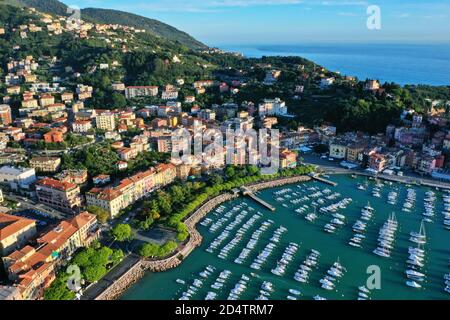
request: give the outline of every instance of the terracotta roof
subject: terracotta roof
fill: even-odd
[[[34,220],[24,218],[3,213],[0,213],[0,241],[1,241],[7,238],[25,228],[35,224]]]
[[[72,189],[77,188],[77,185],[69,182],[63,182],[49,178],[45,178],[41,180],[40,180],[36,183],[37,185],[51,188],[60,190],[65,191]]]

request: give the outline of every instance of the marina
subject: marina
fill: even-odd
[[[448,223],[450,216],[450,196],[447,192],[416,185],[407,185],[361,177],[352,178],[344,175],[332,175],[329,180],[335,182],[335,186],[318,181],[288,185],[259,191],[257,196],[275,208],[276,213],[246,197],[236,198],[217,207],[201,220],[197,227],[203,238],[202,244],[189,255],[181,265],[174,269],[159,273],[150,272],[123,295],[122,299],[238,300],[242,299],[255,300],[348,299],[352,300],[385,299],[449,299],[450,263],[450,232]],[[374,265],[379,266],[381,271],[381,290],[370,289],[366,283],[368,277],[367,268]]]

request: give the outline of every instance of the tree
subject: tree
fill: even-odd
[[[258,167],[254,165],[249,165],[247,168],[247,170],[248,174],[253,176],[254,175],[258,175],[260,172]]]
[[[171,197],[174,203],[181,203],[185,201],[185,193],[182,187],[182,186],[175,185],[170,188]]]
[[[117,250],[113,250],[113,252],[110,258],[110,259],[114,266],[115,265],[121,261],[124,257],[124,254],[122,250],[120,249],[115,249]]]
[[[85,248],[80,252],[76,254],[72,261],[72,263],[82,268],[87,266],[91,263],[91,259],[94,254],[95,254],[95,250],[92,248]]]
[[[87,211],[91,213],[96,215],[99,222],[103,224],[106,223],[109,218],[109,213],[105,210],[102,208],[95,206],[92,205],[87,208]]]
[[[125,97],[121,94],[115,92],[111,94],[112,105],[112,109],[119,109],[125,107],[127,102],[126,101]]]
[[[113,253],[113,250],[107,247],[102,247],[93,254],[90,259],[90,265],[99,265],[106,266],[110,261],[110,259]]]
[[[139,224],[138,224],[140,229],[145,231],[149,229],[152,225],[154,221],[153,217],[151,216],[147,216],[145,219],[145,220],[139,222]]]
[[[213,174],[210,179],[210,182],[212,186],[222,185],[221,184],[223,183],[223,179],[220,175],[216,174]]]
[[[172,203],[171,198],[166,192],[162,191],[158,191],[157,197],[158,201],[158,205],[161,211],[164,215],[168,215],[171,213],[172,209]]]
[[[152,243],[146,243],[142,245],[142,246],[139,250],[139,255],[146,258],[152,257],[156,257],[158,255],[160,248],[160,246],[156,244]]]
[[[236,173],[235,174],[235,169],[231,166],[227,166],[226,170],[225,168],[225,173],[228,179],[230,179],[234,177]]]
[[[86,280],[91,283],[95,282],[99,280],[105,275],[107,271],[105,266],[99,265],[94,265],[92,266],[88,266],[84,271],[84,273],[83,273]]]
[[[112,229],[111,233],[112,237],[117,241],[122,242],[129,240],[132,238],[132,230],[130,225],[128,224],[118,224]]]
[[[73,300],[75,297],[75,292],[72,291],[68,289],[67,285],[68,275],[64,273],[57,277],[52,283],[49,288],[45,290],[44,295],[44,299],[47,300]]]
[[[160,247],[158,254],[158,256],[162,257],[167,255],[175,250],[178,246],[175,241],[171,240],[168,240],[164,245]]]

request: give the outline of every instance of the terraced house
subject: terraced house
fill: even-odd
[[[14,282],[14,287],[18,289],[20,294],[21,299],[41,299],[44,291],[54,281],[56,272],[63,262],[67,260],[79,248],[88,246],[99,237],[99,230],[96,216],[87,212],[83,212],[70,220],[62,221],[54,228],[37,239],[35,248],[29,245],[17,250],[2,259],[9,279]]]
[[[172,164],[159,164],[159,165],[146,171],[140,172],[128,178],[121,180],[118,185],[101,188],[96,187],[86,193],[86,202],[87,206],[96,206],[105,209],[109,214],[111,218],[113,218],[118,215],[121,210],[150,194],[155,189],[170,184],[176,179],[177,175],[176,167]]]
[[[113,218],[118,215],[120,211],[136,201],[148,195],[155,187],[154,181],[155,171],[152,167],[151,169],[138,173],[128,178],[121,180],[119,184],[115,186],[110,186],[103,188],[99,188],[97,187],[92,189],[86,193],[86,202],[87,206],[96,206],[102,208],[108,212],[111,218]]]
[[[36,222],[33,220],[11,215],[4,213],[0,213],[0,255],[2,256],[10,254],[13,251],[21,247],[30,239],[36,234]]]

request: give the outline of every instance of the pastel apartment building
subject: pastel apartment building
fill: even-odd
[[[125,95],[127,99],[132,99],[130,98],[145,96],[149,96],[153,97],[158,95],[158,86],[130,86],[125,89]]]
[[[74,133],[87,133],[91,128],[92,130],[92,122],[89,120],[77,120],[72,123],[72,129]]]
[[[259,104],[258,108],[258,112],[260,117],[275,115],[286,115],[288,110],[286,105],[284,101],[283,102],[280,98],[277,98],[273,99],[265,99],[264,102]]]
[[[63,182],[53,179],[49,178],[45,178],[36,182],[36,194],[40,202],[67,213],[72,213],[79,208],[81,204],[80,193],[80,189],[78,185],[71,183],[67,182]]]
[[[56,143],[63,142],[64,140],[64,134],[61,130],[57,129],[52,129],[52,130],[44,134],[43,136],[46,143]]]
[[[86,202],[87,206],[93,205],[105,209],[109,214],[111,218],[113,218],[118,215],[121,210],[150,194],[154,189],[171,183],[176,179],[177,175],[176,167],[172,164],[160,164],[160,165],[122,180],[117,186],[102,188],[94,188],[86,193]]]
[[[285,149],[280,152],[280,167],[283,168],[295,168],[297,165],[297,156],[296,152],[288,150],[289,149]]]
[[[107,131],[114,131],[116,127],[115,115],[113,113],[109,112],[105,112],[96,116],[95,121],[96,119],[96,127],[99,129]]]
[[[20,299],[29,300],[41,299],[45,289],[49,287],[55,278],[56,272],[63,262],[73,255],[77,249],[88,246],[99,237],[99,230],[96,216],[86,212],[82,212],[70,220],[62,221],[51,230],[39,237],[36,241],[37,245],[34,247],[27,245],[3,258],[3,262],[9,279],[14,282],[13,286],[19,290],[20,294]]]
[[[9,105],[5,104],[1,104],[3,105],[0,105],[0,125],[8,125],[12,123],[11,109]]]
[[[5,256],[25,245],[28,241],[36,235],[36,223],[34,220],[28,219],[22,217],[11,215],[4,213],[0,213],[0,256]]]
[[[111,218],[113,218],[118,215],[120,211],[136,201],[148,195],[155,187],[154,181],[155,171],[152,167],[151,169],[144,171],[122,180],[120,182],[117,186],[101,188],[94,188],[86,193],[86,202],[87,206],[96,206],[102,208],[108,212]]]
[[[329,156],[336,159],[345,159],[347,155],[347,145],[339,142],[334,142],[329,144]]]
[[[54,172],[58,171],[61,165],[61,158],[57,157],[52,157],[36,156],[38,157],[33,157],[30,161],[30,167],[34,168],[36,171],[41,172]]]

